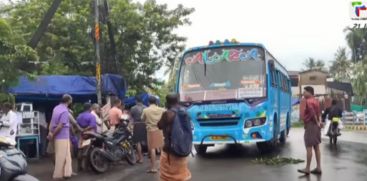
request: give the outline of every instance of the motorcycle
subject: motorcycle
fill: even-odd
[[[327,135],[329,136],[330,144],[337,144],[337,137],[341,135],[340,133],[339,124],[341,123],[339,123],[341,119],[336,117],[332,118],[329,128],[328,134]]]
[[[16,144],[15,141],[9,139],[4,137],[0,137],[0,180],[3,181],[39,181],[38,179],[26,173],[27,161],[26,163],[25,155],[21,151],[16,149],[14,146]]]
[[[119,161],[126,160],[130,165],[134,165],[136,162],[136,158],[132,140],[132,135],[128,128],[129,120],[122,120],[120,124],[118,125],[116,129],[112,134],[112,136],[106,133],[100,134],[92,132],[87,132],[83,134],[83,137],[91,139],[88,151],[87,152],[90,165],[93,170],[98,173],[103,173],[107,171],[110,164],[114,163],[118,163]]]

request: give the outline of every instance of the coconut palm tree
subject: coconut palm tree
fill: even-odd
[[[347,28],[343,31],[347,32],[346,38],[348,45],[352,52],[352,61],[354,62],[362,61],[367,53],[367,30],[364,28]]]
[[[355,64],[354,69],[354,74],[352,78],[352,80],[353,90],[355,94],[357,99],[361,101],[360,103],[360,105],[367,96],[367,60],[363,60]]]
[[[309,57],[309,58],[305,60],[304,64],[305,68],[305,70],[325,70],[325,65],[324,61],[320,60],[316,60],[313,58]]]
[[[350,81],[351,77],[351,62],[348,60],[347,55],[346,48],[342,47],[340,48],[339,48],[335,54],[335,58],[332,62],[332,64],[330,67],[330,72],[332,76],[335,80],[346,82]]]

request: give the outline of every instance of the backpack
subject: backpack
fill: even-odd
[[[11,149],[4,149],[0,150],[0,180],[5,181],[10,180],[19,175],[27,173],[26,172],[27,163],[24,154],[20,151],[14,148],[9,148]]]
[[[191,124],[189,117],[184,108],[172,108],[171,111],[175,112],[175,117],[173,122],[172,123],[172,127],[171,131],[169,147],[172,154],[179,157],[185,157],[189,155],[191,153],[192,149],[192,144],[193,138]]]

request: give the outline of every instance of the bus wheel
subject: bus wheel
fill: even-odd
[[[270,153],[274,150],[275,146],[275,144],[273,140],[265,142],[257,142],[257,147],[261,154],[265,154]]]
[[[194,147],[198,155],[205,155],[207,150],[207,146],[205,145],[194,145]]]
[[[288,112],[287,119],[287,124],[286,128],[287,132],[287,137],[289,135],[291,127],[291,122],[290,118],[292,118],[288,115],[290,114]]]
[[[285,130],[281,132],[280,137],[279,139],[280,143],[284,144],[286,141],[288,133],[288,128],[285,129]]]
[[[279,139],[280,143],[284,144],[286,141],[287,137],[289,133],[289,116],[287,116],[286,124],[286,128],[280,133],[280,137]]]

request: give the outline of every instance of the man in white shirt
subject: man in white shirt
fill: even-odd
[[[15,142],[16,140],[17,128],[18,124],[17,117],[16,113],[12,110],[13,108],[12,104],[8,103],[5,103],[3,106],[3,115],[0,119],[0,137],[5,137]]]
[[[99,115],[101,112],[100,106],[97,104],[93,104],[92,106],[92,110],[91,114],[93,114],[95,116],[97,125],[97,133],[102,133],[108,130],[108,129],[103,121],[99,116]]]

